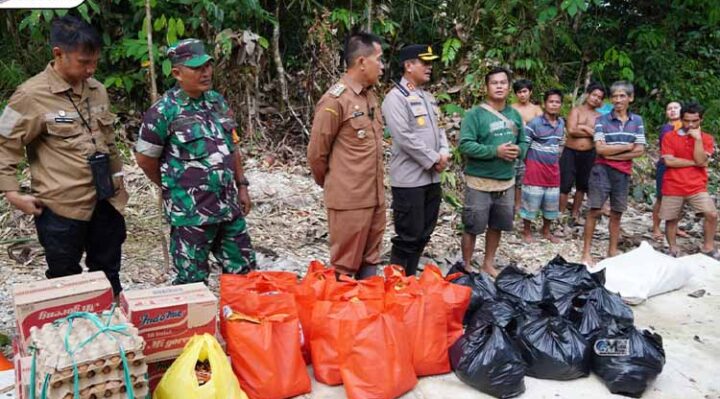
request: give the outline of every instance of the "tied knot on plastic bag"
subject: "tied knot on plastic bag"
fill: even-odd
[[[540,303],[543,299],[543,291],[545,283],[545,276],[541,273],[537,274],[527,273],[515,265],[510,265],[502,270],[498,275],[495,281],[497,289],[500,293],[513,299],[528,303],[535,304]]]

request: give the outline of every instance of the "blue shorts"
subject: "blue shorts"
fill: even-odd
[[[539,211],[541,211],[544,219],[551,220],[555,220],[559,218],[559,201],[560,187],[547,187],[522,185],[522,197],[520,215],[522,219],[531,220],[535,219]]]

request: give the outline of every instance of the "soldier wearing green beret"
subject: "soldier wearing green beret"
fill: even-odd
[[[173,63],[172,73],[178,84],[168,91],[145,113],[135,149],[138,163],[150,180],[161,187],[165,213],[171,226],[171,252],[177,275],[173,284],[207,281],[209,271],[208,257],[211,251],[221,265],[224,273],[244,273],[255,268],[255,257],[244,216],[250,211],[251,205],[238,144],[237,126],[232,112],[222,95],[212,90],[212,57],[206,53],[202,42],[196,39],[186,39],[169,49],[168,56]]]

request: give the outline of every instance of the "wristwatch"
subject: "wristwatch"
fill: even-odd
[[[236,183],[239,185],[242,186],[249,186],[250,184],[246,177],[244,177]]]

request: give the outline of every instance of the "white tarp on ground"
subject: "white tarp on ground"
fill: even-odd
[[[684,286],[692,278],[694,269],[690,266],[689,257],[675,258],[654,250],[651,245],[643,241],[638,248],[623,254],[601,261],[591,271],[596,272],[604,269],[606,281],[605,286],[609,291],[619,293],[627,303],[635,305],[641,303],[650,297],[676,290]]]

